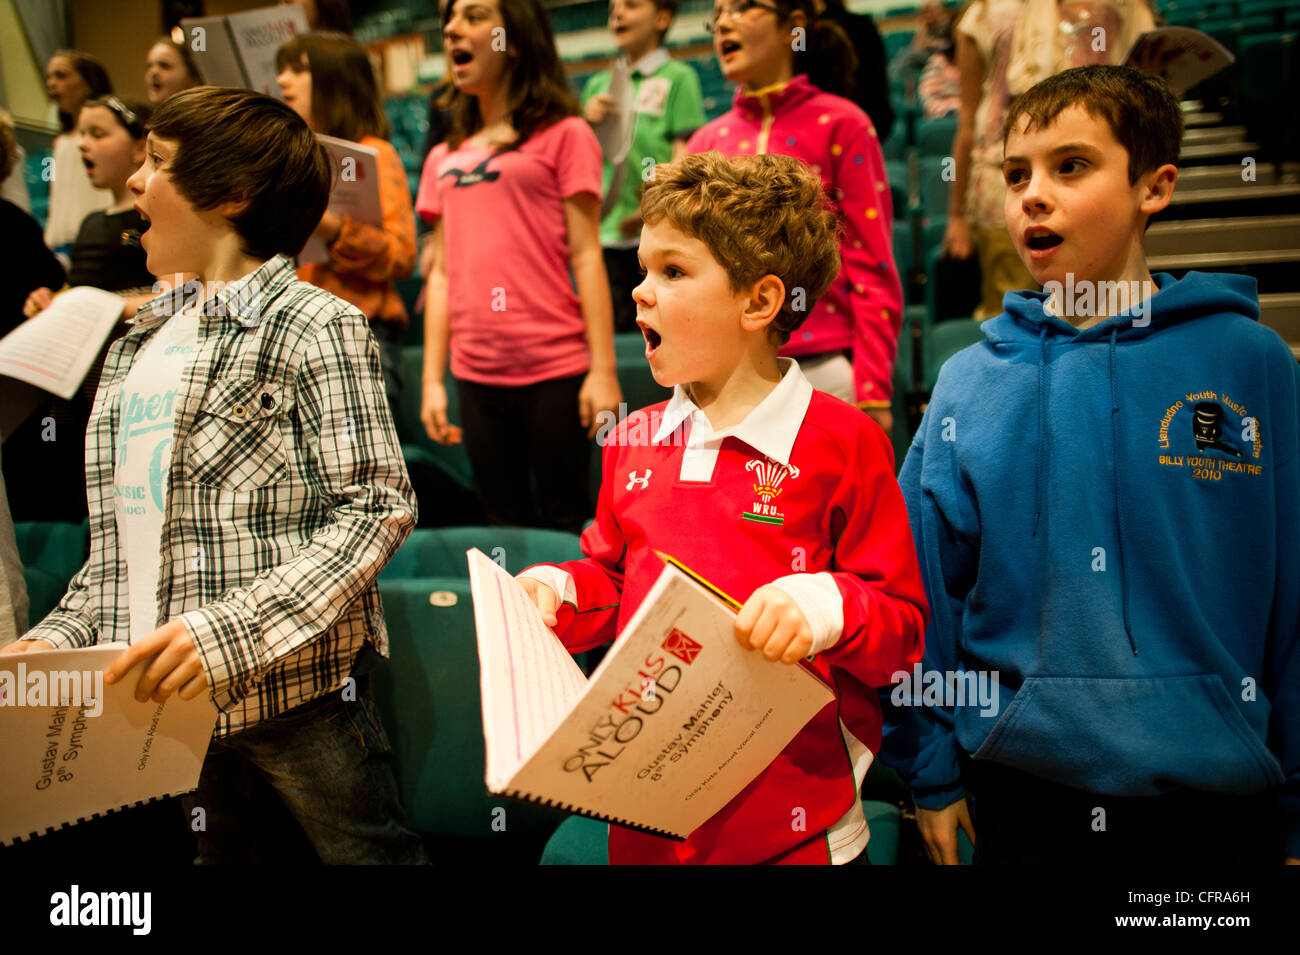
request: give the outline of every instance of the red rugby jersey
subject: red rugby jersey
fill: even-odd
[[[894,474],[892,449],[883,431],[858,409],[810,387],[796,367],[744,421],[702,450],[716,455],[710,475],[697,459],[686,472],[708,480],[681,479],[695,408],[679,387],[673,400],[630,414],[606,440],[596,521],[581,537],[587,559],[556,565],[572,576],[577,599],[560,610],[556,633],[574,653],[608,642],[633,614],[664,567],[654,550],[669,553],[741,602],[759,587],[794,572],[830,572],[843,600],[844,631],[835,646],[806,663],[835,690],[837,698],[814,717],[767,769],[684,843],[611,825],[611,863],[727,863],[848,861],[864,848],[868,834],[858,798],[860,782],[881,741],[881,710],[875,690],[921,658],[928,609],[903,499]]]

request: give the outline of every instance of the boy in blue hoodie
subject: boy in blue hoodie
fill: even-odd
[[[923,662],[911,674],[896,674],[883,754],[912,785],[920,831],[933,862],[955,863],[958,826],[972,838],[979,862],[1296,861],[1300,856],[1300,481],[1297,364],[1281,338],[1260,324],[1255,280],[1242,275],[1148,273],[1142,245],[1146,223],[1172,199],[1182,127],[1178,104],[1163,83],[1126,67],[1071,69],[1039,83],[1011,106],[1005,132],[1006,222],[1019,254],[1044,291],[1007,293],[1002,314],[984,324],[985,339],[946,363],[900,475],[933,613]]]

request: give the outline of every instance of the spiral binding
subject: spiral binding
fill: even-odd
[[[530,794],[517,790],[506,790],[503,795],[526,803],[559,809],[565,812],[619,825],[623,827],[671,839],[683,843],[686,838],[665,830],[636,823],[626,819],[585,809],[574,805]]]
[[[32,841],[43,836],[70,829],[79,824],[106,817],[110,814],[119,812],[126,809],[144,806],[162,800],[184,795],[194,791],[193,789],[184,789],[171,793],[167,793],[128,803],[85,816],[67,820],[55,826],[49,826],[42,830],[33,831],[25,835],[16,835],[0,841],[0,846],[10,846]]]

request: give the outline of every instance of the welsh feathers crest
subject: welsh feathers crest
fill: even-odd
[[[757,483],[753,485],[754,491],[766,504],[781,493],[780,485],[787,477],[798,478],[800,469],[793,465],[786,466],[768,459],[751,459],[745,466],[746,470],[753,472]]]

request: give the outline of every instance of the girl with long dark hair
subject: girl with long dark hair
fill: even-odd
[[[434,226],[434,263],[428,282],[422,418],[430,436],[444,444],[464,440],[487,516],[491,523],[544,525],[578,532],[587,516],[590,445],[603,411],[613,411],[621,398],[615,370],[610,297],[598,233],[602,165],[599,145],[568,89],[546,13],[539,0],[452,0],[442,15],[450,78],[451,135],[426,160],[416,210]],[[448,421],[444,375],[449,357],[457,384],[463,429]]]

